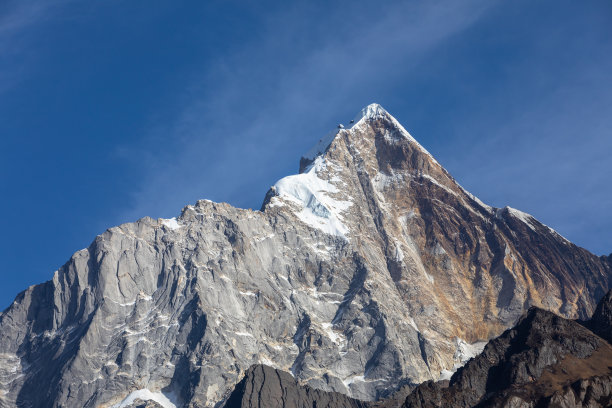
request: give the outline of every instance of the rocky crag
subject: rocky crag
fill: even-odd
[[[368,408],[367,403],[353,399],[343,394],[323,391],[300,385],[296,379],[288,373],[263,365],[256,365],[249,369],[242,380],[237,385],[225,404],[225,408],[270,408],[274,407],[285,408],[302,408],[321,407]]]
[[[612,346],[608,342],[582,326],[579,322],[565,319],[550,312],[533,307],[521,318],[516,326],[488,343],[483,352],[457,371],[452,377],[449,384],[429,381],[421,385],[408,396],[402,408],[446,407],[498,407],[503,408],[568,407],[612,407]],[[602,325],[596,313],[587,326],[606,331],[612,328],[608,323]],[[600,307],[611,308],[610,295],[600,303]]]
[[[527,214],[512,208],[491,208],[464,190],[416,140],[386,111],[374,103],[363,110],[350,127],[330,134],[301,159],[300,174],[280,179],[267,194],[261,211],[244,210],[204,200],[185,207],[179,217],[170,220],[145,218],[107,230],[55,272],[51,280],[23,291],[0,317],[0,407],[125,407],[140,395],[165,406],[207,407],[222,406],[250,366],[261,363],[290,373],[300,385],[371,401],[383,398],[400,387],[448,376],[488,341],[513,325],[529,307],[536,306],[570,318],[588,319],[612,283],[611,261],[578,247]]]

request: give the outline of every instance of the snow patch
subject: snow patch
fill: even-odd
[[[486,341],[482,341],[473,343],[472,344],[468,343],[462,339],[458,338],[457,341],[457,349],[455,353],[454,358],[459,360],[463,365],[470,359],[475,357],[480,354],[483,350],[487,343]]]
[[[531,229],[535,231],[536,229],[534,223],[533,225],[534,217],[529,214],[526,213],[508,206],[504,208],[509,212],[509,214],[518,219],[524,223]]]
[[[162,219],[162,223],[167,227],[172,230],[175,230],[181,227],[178,222],[177,223],[176,217],[174,217],[170,219]]]
[[[400,244],[396,239],[395,244],[395,258],[397,262],[402,262],[404,258],[404,254],[401,248]]]
[[[333,329],[333,325],[330,323],[324,323],[321,325],[326,334],[330,339],[333,342],[337,344],[342,344],[345,340],[343,335],[336,333]]]
[[[338,193],[338,189],[328,181],[319,178],[318,173],[324,170],[327,166],[321,157],[317,157],[314,162],[307,171],[301,174],[286,177],[278,181],[273,187],[276,192],[277,196],[298,205],[301,209],[296,215],[301,221],[313,227],[321,230],[329,234],[345,238],[348,229],[341,221],[341,213],[351,206],[353,202],[334,199],[329,195]]]
[[[420,332],[417,325],[412,317],[410,317],[407,322],[412,327],[418,332]]]
[[[448,192],[450,194],[457,196],[457,193],[446,186],[437,181],[436,179],[427,174],[422,174],[421,177],[428,180],[429,181],[433,184]]]
[[[456,337],[456,350],[454,356],[455,363],[452,370],[442,370],[440,374],[439,381],[444,380],[449,380],[456,371],[467,363],[470,359],[475,357],[482,352],[487,343],[486,341],[481,341],[469,344],[464,340]]]
[[[342,381],[347,389],[351,386],[350,385],[356,382],[365,382],[365,378],[362,374],[361,376],[352,376]]]
[[[161,392],[153,392],[148,389],[141,389],[132,392],[124,399],[118,404],[113,405],[111,408],[124,408],[134,403],[135,399],[140,399],[144,401],[151,400],[156,402],[164,408],[177,408],[176,401],[173,402],[171,399],[172,395],[170,394],[166,395]]]
[[[543,226],[547,228],[551,233],[562,240],[567,244],[572,243],[552,228],[536,220],[533,216],[529,214],[508,206],[503,209],[498,209],[496,213],[496,218],[501,218],[502,211],[505,209],[514,217],[520,220],[524,223],[528,225],[529,228],[535,231],[536,230],[535,226],[533,222],[535,221],[539,223]]]
[[[383,172],[378,172],[372,179],[374,185],[377,191],[384,191],[388,187],[392,187],[395,185],[400,185],[404,183],[406,178],[412,177],[408,174],[400,172],[396,172],[391,168],[391,174],[387,174]]]
[[[385,115],[390,116],[386,110],[380,105],[376,103],[372,103],[361,110],[358,115],[354,119],[354,123],[352,127],[358,124],[361,120],[365,119],[369,119],[371,120],[381,118],[385,116]]]

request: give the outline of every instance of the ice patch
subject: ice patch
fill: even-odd
[[[162,219],[162,223],[166,226],[172,230],[175,230],[181,227],[178,223],[176,219],[176,217],[174,217],[170,219]]]
[[[141,389],[132,392],[123,400],[118,404],[113,405],[111,408],[124,408],[134,403],[135,399],[140,399],[144,401],[151,400],[156,402],[164,408],[177,408],[176,401],[173,402],[169,397],[173,397],[170,394],[166,395],[160,392],[153,392],[148,389]]]

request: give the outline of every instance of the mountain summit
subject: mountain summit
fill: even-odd
[[[145,218],[107,230],[54,274],[52,280],[23,291],[0,317],[0,406],[45,407],[49,406],[126,407],[139,396],[147,396],[164,406],[221,407],[252,364],[262,364],[291,373],[298,383],[368,401],[382,398],[401,386],[449,376],[471,356],[480,352],[486,341],[512,326],[531,305],[571,318],[588,318],[612,283],[612,268],[608,261],[579,248],[529,215],[508,207],[501,209],[489,207],[462,188],[442,166],[383,108],[375,104],[365,107],[353,123],[328,135],[301,159],[300,173],[280,179],[267,193],[261,211],[244,210],[204,200],[185,207],[177,220]]]

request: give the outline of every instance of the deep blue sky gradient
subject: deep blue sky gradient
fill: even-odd
[[[6,307],[21,289],[49,279],[55,270],[106,228],[144,216],[173,217],[186,205],[204,197],[241,207],[258,208],[268,187],[281,177],[297,172],[299,157],[339,122],[347,122],[365,105],[377,101],[393,114],[466,188],[487,203],[499,207],[509,205],[534,215],[569,239],[599,255],[612,252],[612,158],[612,3],[604,0],[583,2],[564,0],[494,2],[486,0],[381,2],[341,1],[336,2],[132,1],[8,0],[0,3],[0,210],[2,215],[0,309]]]

